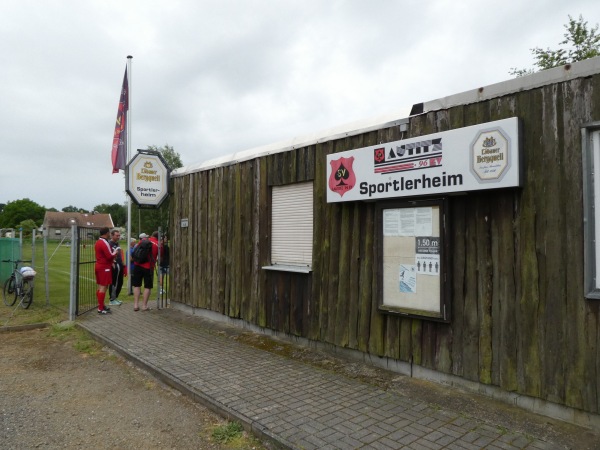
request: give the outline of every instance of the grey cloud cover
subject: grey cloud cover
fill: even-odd
[[[125,203],[124,176],[111,174],[110,150],[126,56],[132,54],[132,149],[169,144],[190,164],[389,112],[408,109],[411,105],[506,80],[510,67],[532,67],[531,47],[556,47],[562,39],[568,16],[582,15],[592,26],[600,21],[600,2],[593,0],[557,1],[409,1],[263,1],[84,1],[66,0],[44,1],[3,0],[0,4],[0,54],[4,57],[0,74],[0,109],[2,157],[0,168],[0,204],[27,197],[42,205],[59,209],[71,204],[88,209],[100,203]]]

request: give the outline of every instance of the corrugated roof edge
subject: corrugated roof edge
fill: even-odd
[[[171,172],[172,178],[224,166],[230,165],[264,156],[359,134],[408,122],[411,109],[405,108],[399,111],[382,115],[367,119],[345,124],[308,135],[293,138],[288,140],[246,150],[221,157],[182,167]],[[568,65],[537,72],[533,74],[482,87],[423,103],[422,113],[444,109],[459,105],[463,105],[491,99],[516,92],[528,90],[562,81],[589,76],[600,73],[600,56]]]
[[[567,81],[571,79],[580,78],[600,73],[600,56],[582,61],[534,73],[530,75],[520,77],[456,94],[423,103],[423,113],[450,108],[450,107],[469,104],[491,99],[517,92],[528,90],[559,82]]]
[[[304,147],[331,140],[355,135],[370,131],[393,126],[408,122],[410,108],[406,107],[398,111],[381,115],[370,119],[353,122],[306,135],[238,152],[176,169],[171,172],[171,177],[177,177],[192,173],[209,170],[215,168],[230,165],[268,155]]]

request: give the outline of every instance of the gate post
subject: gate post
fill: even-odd
[[[47,239],[47,235],[48,233],[46,228],[44,226],[42,236],[43,234],[43,254],[44,262],[45,284],[46,306],[49,306],[49,264],[48,260]]]
[[[70,297],[69,320],[74,321],[76,317],[77,310],[76,306],[77,300],[77,292],[78,262],[77,258],[79,253],[78,250],[79,243],[78,228],[76,225],[71,225],[71,256],[70,279]]]

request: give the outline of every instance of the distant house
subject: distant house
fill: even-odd
[[[108,227],[112,229],[114,225],[110,214],[66,212],[58,212],[46,211],[44,219],[43,226],[47,231],[47,235],[49,239],[62,239],[70,233],[71,227],[74,224],[78,226],[99,229],[103,227]]]

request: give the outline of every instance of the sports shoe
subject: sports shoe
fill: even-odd
[[[110,309],[106,310],[106,309],[102,310],[97,310],[98,314],[100,314],[104,315],[109,314],[111,313]]]
[[[116,299],[112,300],[110,300],[109,304],[114,306],[115,305],[117,306],[122,304],[122,302],[120,300]]]
[[[105,305],[104,307],[104,311],[108,312],[106,313],[111,313],[111,309]]]

